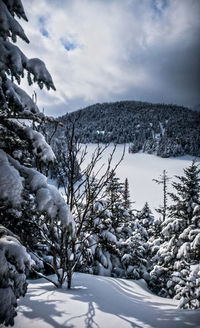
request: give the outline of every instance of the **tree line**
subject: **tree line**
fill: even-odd
[[[120,101],[120,102],[96,104],[83,109],[64,115],[58,119],[66,126],[69,118],[74,119],[79,118],[77,124],[76,133],[81,139],[83,143],[108,143],[112,142],[121,144],[128,143],[130,152],[135,153],[140,151],[145,152],[163,157],[180,156],[186,154],[196,156],[200,156],[200,113],[181,106],[161,104],[154,104],[142,102],[130,101]],[[56,137],[61,139],[63,132],[61,128],[57,130]]]

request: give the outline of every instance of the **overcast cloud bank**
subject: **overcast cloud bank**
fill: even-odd
[[[58,115],[98,102],[122,100],[136,100],[167,103],[174,103],[187,106],[191,106],[200,103],[199,87],[200,83],[200,71],[199,67],[200,49],[199,39],[200,31],[200,0],[107,0],[75,0],[71,1],[51,0],[27,0],[24,4],[25,10],[29,19],[29,23],[21,22],[31,43],[27,45],[20,41],[20,45],[27,56],[32,57],[38,57],[44,60],[53,78],[57,91],[53,92],[39,91],[36,86],[27,89],[29,94],[35,90],[38,95],[38,104],[49,115]]]

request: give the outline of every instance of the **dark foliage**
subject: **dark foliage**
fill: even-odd
[[[173,105],[159,104],[153,104],[144,102],[128,101],[121,101],[121,102],[97,104],[93,105],[81,110],[59,117],[59,121],[66,125],[69,118],[72,119],[79,117],[76,132],[84,143],[90,142],[95,143],[101,142],[106,143],[112,142],[119,143],[130,143],[130,152],[134,153],[140,151],[150,153],[154,153],[162,157],[178,156],[188,154],[196,156],[200,156],[200,113],[196,111],[192,111],[187,108]],[[62,130],[60,127],[55,135],[61,137]]]

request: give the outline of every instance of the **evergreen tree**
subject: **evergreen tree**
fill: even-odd
[[[42,123],[46,118],[39,110],[36,104],[19,85],[26,71],[29,84],[36,82],[40,88],[55,89],[52,79],[43,62],[37,58],[28,59],[22,51],[14,44],[19,37],[29,44],[29,40],[15,17],[27,20],[21,0],[12,1],[0,0],[0,54],[0,115],[1,119],[0,126],[0,218],[2,223],[11,228],[19,227],[18,232],[21,236],[30,230],[20,225],[18,221],[23,221],[24,225],[31,221],[30,244],[32,240],[33,226],[37,226],[39,231],[46,230],[49,226],[51,233],[51,237],[55,240],[55,235],[59,232],[53,230],[55,223],[69,239],[75,232],[74,222],[72,218],[68,207],[56,189],[47,183],[47,178],[33,167],[39,168],[43,165],[47,165],[55,161],[55,156],[51,148],[45,140],[44,136],[29,125],[26,125],[28,121],[35,122],[36,125]],[[25,289],[18,292],[16,288],[15,283],[9,282],[9,292],[7,293],[7,284],[4,279],[0,279],[0,298],[3,298],[7,306],[12,308],[16,298],[25,293]],[[18,268],[20,253],[22,254],[21,264],[27,256],[24,249],[16,240],[13,236],[13,244],[16,244],[16,248],[19,252],[11,252],[9,260],[16,265],[16,271],[24,271],[24,266]],[[10,252],[9,241],[6,236],[6,242],[1,244],[0,263],[5,263],[5,253]],[[5,315],[0,321],[13,322],[14,312],[12,309],[10,314]],[[10,275],[10,264],[3,265],[3,276]],[[59,243],[59,235],[57,239]],[[10,225],[10,218],[12,222]]]
[[[126,219],[126,214],[125,209],[123,205],[123,184],[119,182],[119,178],[116,177],[116,173],[112,170],[108,181],[106,187],[105,197],[108,203],[108,210],[111,212],[112,218],[113,223],[112,224],[114,229],[119,226],[119,222],[124,222]]]
[[[124,271],[124,277],[134,279],[139,279],[144,278],[142,279],[149,280],[148,267],[148,258],[147,260],[149,248],[147,241],[148,239],[148,234],[145,228],[141,226],[141,224],[137,218],[132,225],[132,231],[130,235],[125,241],[121,241],[120,245],[119,245],[121,253],[121,260]]]
[[[163,202],[162,206],[158,207],[160,208],[156,210],[158,213],[162,215],[162,221],[166,221],[165,220],[167,216],[167,197],[168,193],[167,190],[167,186],[168,182],[170,179],[167,174],[167,171],[165,170],[163,170],[163,174],[161,175],[160,175],[159,179],[153,179],[156,183],[160,185],[161,183],[163,186]]]
[[[139,221],[139,222],[143,228],[144,227],[148,232],[151,229],[154,219],[153,215],[151,211],[147,202],[146,202],[144,206],[141,211],[140,210],[137,214],[137,217]]]
[[[113,227],[113,221],[112,214],[108,208],[108,201],[104,199],[94,202],[93,208],[91,212],[88,212],[87,218],[85,224],[83,237],[85,241],[81,257],[80,270],[86,272],[94,274],[112,276],[120,276],[120,259],[118,245],[116,223],[115,224],[115,230]]]
[[[132,209],[131,208],[130,194],[129,187],[128,179],[126,178],[124,183],[124,187],[123,194],[124,204],[123,204],[125,209],[128,210]]]
[[[14,324],[14,318],[17,314],[15,309],[17,305],[17,300],[20,296],[24,296],[27,289],[27,285],[25,271],[26,269],[30,269],[34,263],[30,256],[26,251],[25,247],[20,243],[19,238],[10,231],[1,225],[0,226],[0,287],[0,324],[5,324],[6,326]]]
[[[67,120],[66,116],[70,116],[73,119],[79,116],[80,120],[77,127],[83,143],[96,142],[108,143],[112,142],[117,143],[129,143],[129,151],[134,153],[140,151],[152,153],[162,157],[178,156],[182,154],[189,154],[195,156],[200,156],[200,116],[199,112],[190,110],[186,108],[174,105],[154,104],[132,101],[123,101],[119,102],[96,104],[66,115],[60,118],[64,125]],[[58,132],[60,133],[61,128]]]
[[[99,200],[95,199],[93,205],[92,203],[89,211],[88,211],[84,226],[84,233],[85,243],[83,254],[81,258],[82,264],[80,269],[90,273],[114,276],[123,276],[125,270],[121,262],[124,246],[122,246],[126,239],[130,237],[132,233],[132,221],[133,217],[131,212],[126,209],[123,204],[123,184],[120,183],[114,171],[111,171],[108,177],[103,194],[105,198],[100,198]],[[92,190],[97,191],[99,187],[90,185],[90,195],[92,195]]]
[[[179,300],[180,300],[179,305],[180,308],[191,309],[196,309],[200,308],[200,265],[196,265],[196,266],[190,268],[190,272],[186,271],[185,279],[179,279],[179,281],[177,285],[176,283],[175,290],[176,294],[175,298]]]
[[[155,257],[156,263],[151,273],[152,278],[151,283],[152,287],[161,293],[163,292],[166,295],[180,297],[184,297],[180,292],[180,288],[187,286],[186,290],[189,288],[190,266],[199,263],[199,245],[200,240],[199,227],[199,207],[200,199],[199,195],[200,181],[199,173],[200,173],[197,163],[193,162],[188,168],[184,169],[184,176],[176,177],[179,181],[173,183],[176,193],[170,193],[174,203],[170,208],[169,216],[163,223],[162,233],[164,237],[164,242],[160,247]],[[184,295],[188,298],[188,292]],[[191,293],[192,297],[194,297],[195,293]],[[185,304],[182,299],[182,304]],[[191,302],[187,301],[188,305]]]

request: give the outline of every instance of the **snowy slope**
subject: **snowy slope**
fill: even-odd
[[[161,298],[152,294],[147,288],[143,280],[137,281],[118,279],[108,277],[94,276],[86,274],[74,273],[73,288],[69,291],[65,289],[55,289],[53,285],[47,282],[43,279],[39,279],[30,283],[27,295],[19,302],[20,306],[18,311],[18,315],[15,320],[15,328],[91,328],[159,328],[196,328],[200,327],[200,310],[192,311],[176,309],[177,301]]]
[[[194,157],[188,155],[180,157],[172,158],[162,158],[157,156],[144,153],[140,153],[132,154],[126,150],[124,158],[117,169],[117,175],[123,183],[127,176],[129,183],[131,198],[131,200],[136,202],[134,207],[139,210],[143,207],[146,201],[149,203],[151,210],[158,207],[162,202],[162,186],[157,185],[152,179],[157,179],[164,169],[167,170],[169,177],[174,177],[174,175],[183,175],[183,169],[189,166]],[[115,164],[120,158],[123,152],[123,145],[118,145],[115,153],[114,160]],[[111,144],[106,150],[104,155],[99,163],[99,168],[102,163],[106,163],[108,156],[111,152],[113,147]],[[91,159],[91,155],[94,150],[97,146],[94,144],[87,144],[88,149],[87,162],[90,163]],[[169,192],[173,190],[172,188],[169,188]],[[199,163],[200,158],[196,158]]]

